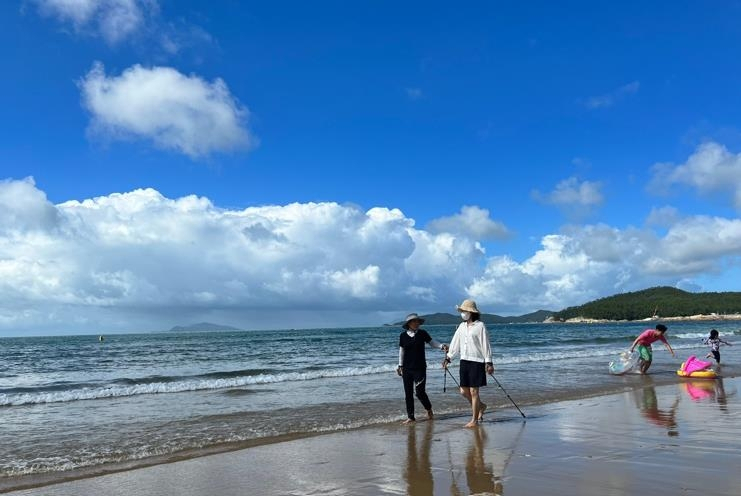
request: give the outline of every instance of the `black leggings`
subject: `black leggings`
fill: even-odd
[[[411,370],[403,369],[403,380],[405,395],[407,415],[409,419],[415,419],[414,412],[414,393],[417,396],[426,410],[432,409],[431,403],[425,391],[426,381],[426,370]]]

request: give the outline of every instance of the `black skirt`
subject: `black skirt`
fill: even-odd
[[[486,367],[484,363],[476,362],[475,361],[461,360],[460,363],[460,387],[481,387],[486,385]]]

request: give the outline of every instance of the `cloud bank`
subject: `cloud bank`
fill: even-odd
[[[659,234],[647,228],[619,229],[601,224],[580,226],[543,236],[535,253],[519,261],[504,253],[485,253],[478,238],[489,235],[488,231],[447,232],[442,222],[433,230],[415,228],[415,221],[393,207],[362,208],[334,203],[301,203],[232,209],[216,207],[208,198],[193,196],[171,199],[150,188],[53,205],[31,179],[0,181],[0,208],[7,214],[0,217],[0,325],[2,332],[47,329],[58,331],[149,330],[207,319],[244,327],[298,327],[304,325],[374,325],[411,311],[448,311],[464,297],[474,297],[484,311],[506,315],[520,314],[543,308],[556,310],[610,294],[664,284],[690,284],[695,277],[719,271],[726,263],[738,261],[741,250],[741,220],[699,216],[679,218]],[[472,206],[467,211],[481,216],[485,210]],[[340,313],[347,320],[334,320]]]
[[[256,145],[257,140],[246,127],[249,112],[230,92],[223,80],[217,79],[210,83],[195,75],[187,76],[170,67],[157,67],[147,68],[137,65],[130,67],[119,76],[107,76],[102,64],[96,63],[87,75],[79,82],[84,107],[91,113],[90,129],[93,135],[109,139],[145,139],[164,149],[174,150],[194,158],[203,157],[215,152],[227,152],[240,149],[248,149]]]

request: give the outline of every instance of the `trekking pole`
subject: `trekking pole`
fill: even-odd
[[[526,418],[525,414],[522,412],[518,406],[496,378],[493,374],[493,373],[488,374],[493,378],[498,386],[505,394],[515,407],[522,416],[524,418]]]
[[[455,383],[458,388],[460,388],[460,386],[458,382],[452,374],[447,367],[445,369],[448,374],[450,374],[451,377]]]
[[[446,390],[446,384],[447,374],[445,372],[446,368],[444,368],[444,382],[443,391],[445,394]]]

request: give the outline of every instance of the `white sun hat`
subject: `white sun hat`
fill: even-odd
[[[405,318],[405,322],[402,327],[406,329],[410,328],[409,327],[408,323],[414,320],[419,320],[420,324],[424,323],[425,319],[419,317],[417,313],[411,313]]]
[[[463,311],[480,314],[481,313],[477,307],[476,302],[473,300],[465,299],[460,305],[456,307],[458,311]]]

